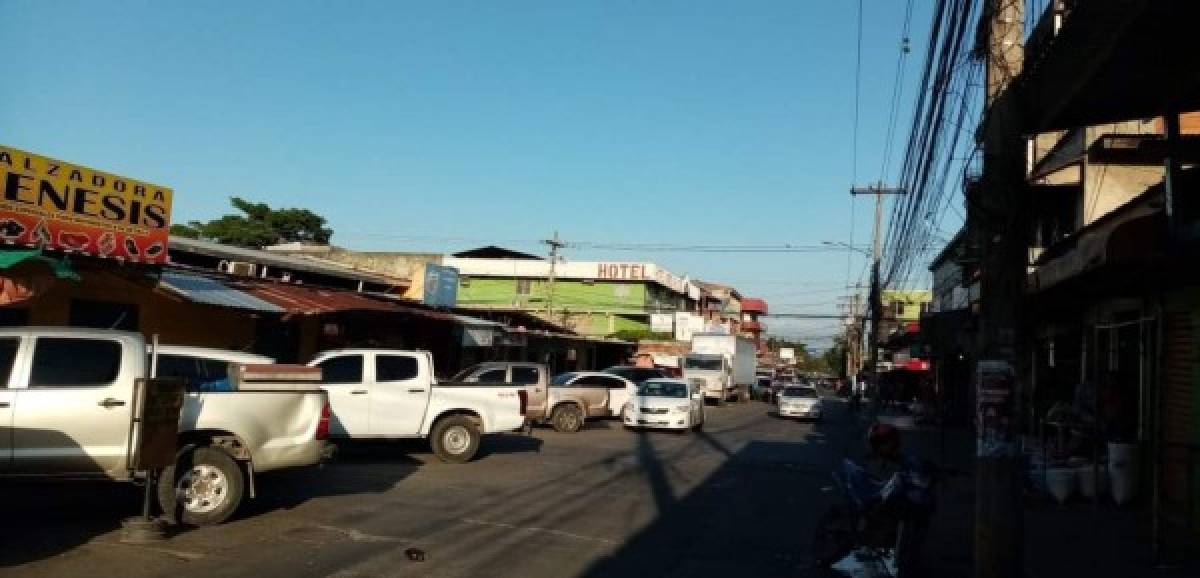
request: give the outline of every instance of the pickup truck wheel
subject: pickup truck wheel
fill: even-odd
[[[435,455],[444,462],[453,463],[464,463],[470,461],[478,451],[480,444],[480,433],[474,421],[463,415],[452,415],[440,420],[435,424],[431,433],[431,446]]]
[[[584,418],[580,409],[576,406],[572,404],[559,405],[553,410],[551,422],[554,430],[563,433],[576,433],[582,429],[584,422]]]
[[[160,506],[168,518],[187,525],[204,526],[220,524],[235,513],[243,498],[245,481],[241,468],[229,454],[217,448],[201,447],[181,456],[175,465],[163,469],[159,475],[157,491]]]

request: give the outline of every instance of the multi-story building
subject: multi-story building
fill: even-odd
[[[443,264],[459,270],[458,305],[467,308],[531,312],[585,335],[632,335],[674,334],[675,314],[681,312],[697,312],[700,290],[685,277],[677,275],[654,263],[614,261],[560,261],[553,264],[541,257],[495,247],[487,247],[458,253],[444,259]]]
[[[761,338],[767,329],[766,324],[759,319],[768,313],[768,305],[764,299],[747,297],[741,300],[741,333],[755,341],[756,348],[760,355],[767,352],[766,342]]]

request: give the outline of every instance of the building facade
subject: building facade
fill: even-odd
[[[653,263],[643,262],[561,261],[552,265],[548,260],[529,255],[512,254],[488,257],[460,256],[473,254],[466,252],[444,259],[443,264],[459,270],[458,303],[463,308],[493,310],[514,310],[534,313],[562,326],[585,335],[673,335],[676,313],[698,311],[699,290],[691,282]]]

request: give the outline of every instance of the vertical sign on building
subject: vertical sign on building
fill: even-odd
[[[452,307],[456,305],[457,293],[459,282],[459,271],[453,267],[427,263],[425,267],[424,282],[423,303],[430,306]]]
[[[650,317],[651,332],[658,333],[672,333],[674,330],[674,316],[668,313],[664,314],[660,313],[654,313]]]

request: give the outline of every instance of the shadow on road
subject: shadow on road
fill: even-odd
[[[17,566],[64,552],[119,527],[121,519],[136,514],[140,506],[140,489],[132,485],[101,481],[58,482],[41,479],[0,478],[0,520],[0,568]],[[82,476],[100,476],[105,468],[91,459],[72,438],[58,431],[26,428],[3,428],[4,433],[11,433],[11,440],[24,446],[45,448],[56,457],[51,461],[24,461],[7,463],[11,473],[56,471]]]
[[[638,445],[639,464],[651,486],[658,510],[658,518],[607,556],[592,564],[582,575],[592,578],[630,576],[821,576],[809,570],[812,533],[817,517],[837,499],[828,489],[832,462],[840,457],[834,445],[825,443],[826,438],[843,435],[847,427],[829,422],[842,421],[840,416],[814,425],[814,431],[797,432],[797,441],[752,440],[735,452],[707,431],[694,433],[696,443],[727,456],[724,464],[685,496],[674,496],[664,476],[655,474],[664,468],[663,458],[641,439]]]

